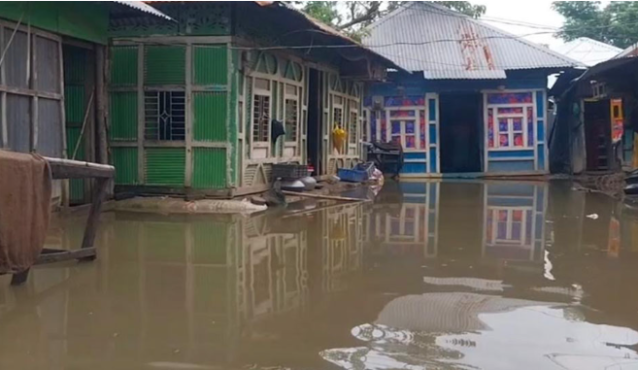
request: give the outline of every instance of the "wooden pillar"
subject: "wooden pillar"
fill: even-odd
[[[105,79],[106,73],[106,58],[105,47],[102,45],[96,45],[95,50],[95,54],[96,68],[95,72],[96,104],[97,115],[96,119],[97,129],[97,162],[103,164],[108,164],[109,160],[108,156],[107,125],[107,118],[106,99],[107,99]]]

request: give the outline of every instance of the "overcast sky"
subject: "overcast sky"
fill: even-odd
[[[519,21],[548,27],[559,28],[563,22],[563,17],[551,9],[552,0],[513,1],[491,0],[478,0],[471,3],[486,5],[487,9],[485,16],[486,20],[492,18]],[[545,33],[541,35],[527,36],[529,40],[551,46],[560,45],[562,41],[553,37],[550,30],[517,26],[501,23],[503,22],[488,22],[491,24],[517,35],[527,35],[533,33]]]
[[[476,0],[471,3],[486,5],[487,9],[485,16],[486,20],[491,18],[495,18],[518,21],[542,26],[558,28],[563,24],[563,17],[551,9],[553,1],[547,0],[512,1],[494,0]],[[534,42],[547,45],[554,47],[563,43],[562,40],[556,38],[551,34],[552,30],[516,26],[502,23],[503,22],[488,22],[491,24],[517,35],[527,35],[533,33],[538,34],[526,38]],[[610,1],[602,1],[603,5]]]

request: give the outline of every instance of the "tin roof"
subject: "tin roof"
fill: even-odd
[[[411,2],[401,7],[375,23],[369,29],[369,36],[362,41],[365,45],[409,71],[423,71],[426,79],[505,79],[507,70],[546,69],[556,69],[582,66],[579,62],[551,50],[439,5],[423,2]]]
[[[614,57],[616,58],[635,57],[638,53],[638,43],[636,43],[627,48]]]
[[[141,1],[112,1],[115,3],[122,4],[143,12],[168,20],[172,20],[172,18],[151,6]]]
[[[554,48],[554,50],[564,55],[580,62],[586,66],[590,67],[613,58],[622,52],[623,50],[614,46],[585,37],[581,37]]]
[[[341,32],[322,22],[314,18],[296,7],[289,2],[281,1],[253,1],[262,7],[278,7],[285,9],[306,22],[312,27],[333,38],[337,39],[346,44],[350,45],[355,49],[360,49],[382,61],[386,65],[389,67],[399,69],[403,69],[400,65],[396,64],[392,58],[388,58],[381,53],[379,53],[360,42],[355,40]]]

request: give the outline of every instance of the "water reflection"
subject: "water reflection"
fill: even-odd
[[[98,240],[101,255],[94,264],[39,267],[25,287],[10,288],[5,277],[0,278],[0,368],[39,369],[307,369],[331,367],[351,369],[638,369],[637,294],[632,282],[638,281],[638,222],[622,214],[622,207],[605,197],[572,191],[569,184],[466,182],[388,184],[373,205],[307,204],[284,213],[260,215],[251,218],[177,217],[116,213],[106,215]],[[82,220],[70,219],[54,223],[47,243],[52,247],[79,245]]]

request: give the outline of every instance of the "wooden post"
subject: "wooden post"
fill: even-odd
[[[97,162],[103,164],[108,164],[109,160],[108,156],[107,125],[107,120],[105,80],[106,69],[105,56],[105,47],[101,45],[96,45],[95,53],[96,63],[96,96],[97,118],[97,151],[98,155]]]
[[[185,179],[184,186],[187,188],[191,188],[192,184],[193,166],[193,154],[192,150],[193,132],[193,108],[192,90],[193,68],[192,64],[193,56],[193,48],[190,42],[186,46],[186,54],[185,58],[186,62],[185,98],[186,105],[185,112],[185,143],[186,147],[185,158]]]
[[[59,92],[63,98],[59,101],[60,107],[60,121],[62,141],[62,158],[67,158],[67,146],[66,123],[65,100],[65,92],[63,54],[63,48],[61,40],[58,45],[58,49],[59,57],[58,55],[60,85]],[[64,180],[62,188],[62,204],[63,208],[68,209],[70,204],[70,188],[68,180]]]
[[[15,274],[12,275],[12,279],[10,284],[13,286],[18,286],[24,284],[27,280],[29,275],[30,269],[25,270],[25,271]]]
[[[81,248],[84,249],[93,248],[98,227],[102,204],[108,190],[109,180],[108,178],[98,178],[97,183],[96,190],[91,209],[87,222],[86,228]],[[81,260],[86,261],[91,261],[97,257],[94,255]]]

